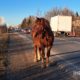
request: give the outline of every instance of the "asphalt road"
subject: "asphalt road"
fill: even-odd
[[[41,69],[40,64],[40,62],[36,63],[33,62],[33,44],[32,39],[30,34],[26,34],[14,33],[15,34],[10,34],[10,38],[8,50],[7,56],[8,62],[8,66],[6,67],[6,71],[3,79],[6,80],[80,80],[80,38],[78,37],[55,37],[55,40],[54,41],[52,50],[51,51],[50,62],[51,66],[45,69]],[[55,63],[57,64],[54,64]]]

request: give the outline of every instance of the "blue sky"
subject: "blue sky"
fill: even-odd
[[[0,0],[0,16],[3,16],[8,24],[11,25],[15,25],[21,23],[24,18],[29,16],[32,15],[34,16],[38,14],[38,10],[41,14],[42,15],[49,10],[56,7],[61,8],[67,7],[71,10],[75,12],[78,11],[80,14],[80,0]]]

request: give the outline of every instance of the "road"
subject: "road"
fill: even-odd
[[[10,34],[10,38],[9,43],[8,52],[6,53],[7,55],[8,62],[8,66],[6,68],[6,72],[3,79],[6,80],[80,80],[80,38],[78,37],[55,37],[55,38],[51,52],[50,61],[50,65],[51,63],[50,67],[43,69],[41,69],[40,64],[40,62],[36,63],[33,62],[33,44],[32,39],[30,34],[12,33],[14,34]],[[56,64],[53,63],[56,62]]]

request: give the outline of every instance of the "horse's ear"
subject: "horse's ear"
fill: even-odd
[[[35,21],[39,18],[35,16],[33,21]]]
[[[40,20],[40,18],[38,17],[36,17],[36,20]]]

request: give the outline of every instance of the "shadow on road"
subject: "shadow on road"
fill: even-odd
[[[80,50],[76,50],[78,51],[72,51],[63,53],[59,53],[51,55],[52,56],[63,55],[76,53],[76,52],[80,53]]]
[[[53,61],[51,64],[52,64],[50,67],[43,69],[40,67],[40,63],[37,63],[29,67],[18,71],[12,72],[7,73],[7,78],[6,76],[7,80],[66,80],[70,79],[71,80],[75,80],[73,79],[72,79],[71,75],[71,71],[69,74],[69,71],[66,71],[66,68],[68,68],[63,65],[58,64],[60,65],[56,64],[55,66]]]

